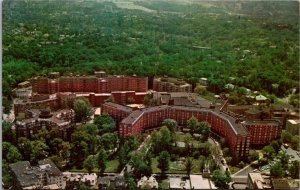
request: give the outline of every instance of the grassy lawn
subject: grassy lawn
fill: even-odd
[[[193,159],[193,164],[191,173],[193,174],[197,174],[196,173],[198,174],[203,172],[201,171],[200,170],[200,160],[198,159]]]
[[[231,174],[233,174],[239,171],[241,168],[239,168],[235,166],[229,166],[229,167]]]
[[[109,172],[115,173],[113,172],[118,172],[119,162],[118,160],[111,160],[107,162],[105,172],[111,173]]]
[[[178,161],[174,161],[174,162],[171,161],[170,163],[169,170],[165,171],[168,173],[171,173],[186,174],[185,163],[186,162],[182,162],[180,165]],[[152,166],[152,172],[155,173],[159,173],[161,172],[159,168],[157,167],[158,163],[158,157],[154,157],[156,158],[152,158],[152,163],[151,168]],[[191,173],[200,173],[200,162],[201,161],[193,159],[193,165]]]
[[[194,148],[195,147],[198,147],[200,145],[200,141],[192,137],[193,136],[189,133],[186,133],[176,132],[176,141],[183,142],[185,142],[185,139],[188,139],[186,138],[190,139],[190,142],[193,143]]]
[[[182,142],[184,142],[186,138],[188,138],[192,139],[192,136],[188,133],[184,133],[176,132],[176,140]]]
[[[151,167],[152,169],[152,173],[160,173],[160,169],[156,166],[158,165],[157,157],[153,158],[152,159]]]
[[[107,162],[105,172],[109,173],[113,173],[118,172],[119,161],[117,160],[111,160]],[[70,172],[74,172],[87,173],[87,170],[83,168],[84,169],[78,169],[74,167],[74,168],[71,169]],[[99,172],[98,168],[94,168],[93,172]]]
[[[169,189],[169,182],[166,178],[166,180],[163,180],[158,183],[159,185],[159,189]]]

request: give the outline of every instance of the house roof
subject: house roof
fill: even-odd
[[[132,108],[127,106],[125,106],[111,102],[105,102],[104,105],[116,108],[127,112],[131,112],[132,110]]]
[[[12,171],[15,175],[17,179],[17,180],[22,187],[32,186],[38,184],[39,184],[39,179],[36,177],[44,173],[39,167],[32,167],[28,161],[19,161],[21,162],[14,163],[9,165]]]
[[[62,173],[53,162],[49,159],[46,159],[38,161],[39,166],[40,168],[48,173],[48,175],[54,176],[58,176],[62,175]]]

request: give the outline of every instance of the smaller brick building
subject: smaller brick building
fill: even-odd
[[[166,92],[192,92],[192,86],[184,81],[179,79],[171,78],[155,78],[153,82],[153,90],[157,91]]]
[[[242,122],[242,125],[246,127],[250,135],[251,143],[251,145],[255,146],[258,145],[264,145],[268,144],[273,140],[277,139],[281,136],[281,132],[282,130],[280,121],[268,119],[269,120],[246,120]]]
[[[75,114],[74,110],[71,109],[67,110],[62,110],[55,112],[51,113],[49,109],[42,110],[34,109],[29,109],[31,110],[26,110],[26,119],[25,119],[21,121],[17,121],[15,125],[16,134],[17,138],[22,137],[24,137],[31,138],[33,135],[38,134],[41,129],[45,129],[49,131],[50,131],[55,128],[58,129],[59,134],[57,135],[61,138],[64,139],[68,139],[70,134],[71,126],[74,124]]]
[[[107,102],[102,105],[102,114],[107,114],[109,115],[118,123],[123,119],[127,117],[132,111],[133,109],[129,107],[114,103],[110,102]]]

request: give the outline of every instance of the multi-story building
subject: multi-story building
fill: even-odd
[[[128,108],[120,107],[115,104],[109,105],[104,104],[104,110],[110,110],[104,112],[109,114],[119,121],[119,134],[122,136],[128,136],[138,134],[155,127],[160,126],[164,119],[170,118],[176,120],[180,126],[185,126],[188,119],[194,117],[198,119],[198,121],[205,121],[210,123],[213,134],[220,136],[225,138],[230,148],[232,155],[239,157],[244,157],[248,155],[250,146],[269,144],[273,140],[279,138],[281,133],[281,123],[276,120],[246,120],[243,118],[238,118],[233,115],[214,109],[187,106],[165,105],[152,107],[130,111]]]
[[[31,164],[27,161],[20,161],[16,163],[10,164],[10,168],[12,172],[13,178],[13,189],[17,190],[34,189],[64,189],[65,187],[65,183],[63,179],[63,175],[62,173],[51,160],[47,159],[39,161],[37,166],[31,166]]]
[[[153,90],[157,91],[168,92],[192,92],[192,86],[184,81],[172,78],[155,78],[153,82]]]
[[[36,95],[31,98],[31,100],[27,100],[15,99],[14,102],[14,112],[17,117],[21,113],[25,113],[27,109],[38,109],[42,108],[49,107],[54,111],[60,109],[60,108],[71,107],[75,99],[79,97],[84,97],[88,99],[92,106],[96,107],[100,106],[106,102],[107,100],[112,99],[110,100],[119,104],[133,104],[131,103],[143,104],[144,98],[147,94],[147,92],[122,91],[116,91],[111,93],[68,93],[58,93],[50,95],[46,94],[41,95],[41,94]],[[40,98],[34,98],[35,96]],[[68,107],[68,101],[70,105]]]
[[[123,119],[129,115],[132,111],[133,109],[127,106],[125,106],[118,104],[110,102],[109,102],[102,104],[102,110],[101,112],[105,114],[105,113],[109,115],[116,120],[117,124],[118,123]]]
[[[15,89],[18,94],[19,98],[14,100],[14,112],[17,117],[19,113],[23,113],[28,109],[38,109],[46,107],[50,107],[52,111],[59,109],[64,106],[66,99],[73,99],[77,97],[84,97],[88,99],[93,107],[100,106],[107,100],[111,98],[115,103],[122,104],[143,103],[145,95],[147,94],[148,88],[148,77],[126,76],[106,76],[104,71],[95,72],[95,76],[67,76],[59,77],[59,73],[55,72],[50,74],[50,78],[42,77],[38,77],[31,80],[32,90],[32,94],[29,98],[26,93],[26,99],[23,98],[24,94],[22,89]],[[26,82],[26,88],[31,88],[29,82]]]
[[[158,126],[160,126],[164,119],[168,118],[173,119],[177,121],[179,125],[186,125],[187,120],[194,116],[200,121],[206,121],[210,123],[213,131],[219,135],[223,136],[227,141],[230,147],[232,154],[241,157],[248,155],[249,151],[250,141],[250,137],[246,129],[232,117],[224,113],[209,109],[192,107],[178,106],[168,106],[164,105],[155,107],[147,108],[140,110],[133,111],[129,116],[122,120],[119,126],[119,134],[123,136],[127,136],[137,134],[142,132],[145,130]]]
[[[95,72],[95,76],[67,76],[47,78],[45,77],[37,77],[31,80],[33,93],[44,94],[51,94],[61,92],[84,92],[105,93],[109,93],[115,91],[125,91],[146,92],[148,89],[148,77],[128,76],[106,76],[105,72],[98,73],[100,72]]]
[[[60,138],[67,139],[69,138],[71,127],[74,123],[75,115],[74,110],[70,109],[66,110],[60,110],[56,112],[51,113],[50,110],[45,110],[29,109],[31,110],[26,110],[25,117],[27,118],[20,121],[17,121],[15,125],[15,129],[17,138],[21,137],[25,137],[30,138],[35,134],[37,134],[41,129],[45,129],[49,131],[50,131],[55,128],[58,129],[59,135]]]
[[[278,138],[281,136],[281,126],[282,126],[279,120],[270,119],[266,120],[247,120],[249,119],[242,121],[242,125],[246,127],[249,133],[251,140],[251,144],[260,146],[261,145],[265,145]]]

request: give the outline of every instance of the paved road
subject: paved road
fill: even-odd
[[[254,168],[250,165],[252,164],[248,165],[231,176],[246,176],[249,174],[247,173],[253,172]]]
[[[247,183],[247,176],[232,176],[232,181],[238,183]]]
[[[216,161],[217,165],[219,165],[220,169],[225,172],[228,167],[229,172],[230,172],[229,168],[224,158],[223,157],[223,153],[221,148],[218,142],[212,138],[210,137],[208,140],[209,143],[215,145],[217,148],[219,152],[219,155],[221,156],[216,155],[218,156],[214,156],[214,157]],[[224,159],[224,164],[221,163],[221,160]]]

